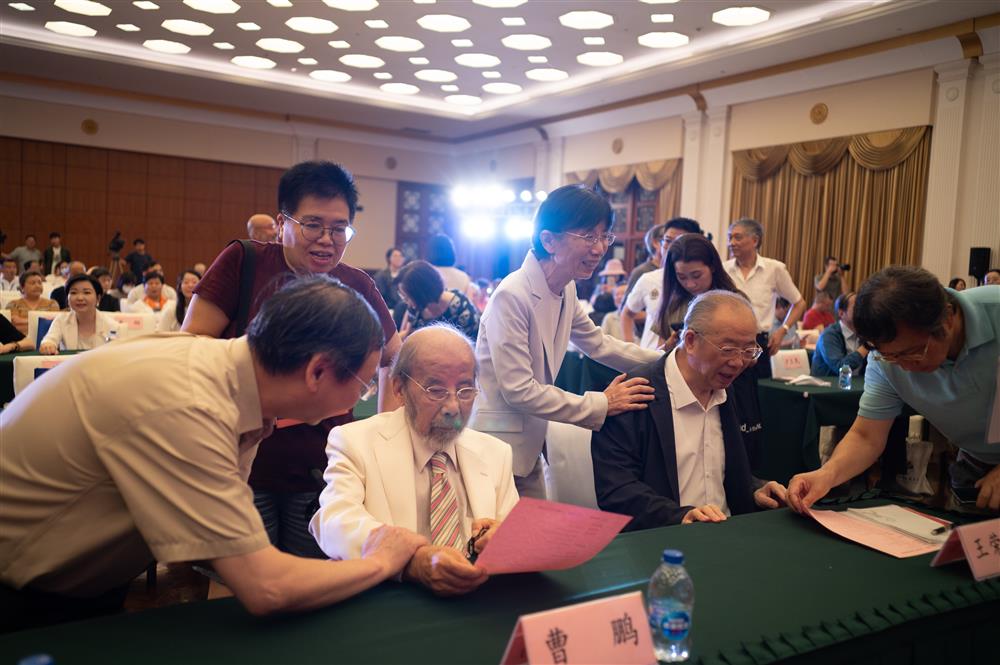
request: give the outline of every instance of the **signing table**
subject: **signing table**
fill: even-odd
[[[575,569],[551,573],[498,576],[467,597],[441,599],[414,585],[389,582],[336,606],[302,615],[265,619],[251,618],[234,599],[207,601],[0,636],[0,652],[9,663],[31,654],[49,653],[56,663],[498,663],[518,615],[644,588],[665,546],[683,550],[697,591],[693,625],[694,663],[717,664],[788,662],[810,663],[995,663],[1000,612],[1000,579],[975,584],[965,563],[930,569],[930,555],[900,560],[839,539],[807,519],[783,510],[732,518],[723,524],[680,526],[619,535],[598,557]],[[572,634],[567,647],[572,660]]]

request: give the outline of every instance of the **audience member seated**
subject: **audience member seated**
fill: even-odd
[[[18,268],[16,260],[11,258],[4,258],[2,265],[2,274],[0,274],[0,291],[13,291],[20,292],[20,286],[18,278]]]
[[[464,293],[456,289],[446,289],[440,273],[429,262],[417,260],[409,263],[400,270],[395,282],[400,296],[407,305],[407,312],[400,334],[403,339],[416,330],[438,322],[448,323],[458,329],[474,342],[478,333],[480,313]]]
[[[54,319],[49,330],[39,345],[39,353],[52,355],[65,350],[90,350],[111,341],[112,334],[117,334],[118,324],[116,320],[106,313],[98,311],[97,304],[102,292],[99,282],[90,275],[82,274],[71,277],[66,284],[70,310],[62,313]]]
[[[737,417],[727,390],[735,377],[749,367],[764,352],[756,343],[758,328],[752,307],[741,294],[716,289],[696,297],[687,312],[678,347],[666,357],[635,370],[632,375],[646,378],[654,388],[654,400],[646,410],[626,412],[610,418],[592,438],[592,452],[597,500],[601,509],[634,517],[626,529],[635,530],[696,522],[721,522],[731,515],[784,505],[785,487],[774,481],[757,481],[752,476]]]
[[[314,422],[351,408],[376,371],[383,339],[380,323],[358,294],[321,276],[296,280],[264,303],[245,337],[225,341],[191,335],[141,338],[74,357],[30,384],[4,412],[4,440],[0,450],[3,490],[0,494],[0,631],[118,611],[132,579],[155,560],[164,563],[207,560],[249,613],[260,615],[310,610],[337,602],[397,575],[426,540],[404,529],[385,527],[371,531],[355,562],[306,561],[272,548],[245,481],[258,443],[279,416]]]
[[[375,283],[387,306],[390,310],[394,309],[400,300],[395,281],[406,260],[405,256],[401,250],[395,247],[391,247],[386,252],[386,266],[372,275]]]
[[[615,289],[613,296],[614,309],[604,314],[600,324],[602,332],[615,338],[620,340],[624,340],[624,334],[622,326],[622,321],[620,312],[624,301],[625,294],[628,288],[628,284],[619,284]]]
[[[145,275],[144,280],[144,294],[143,298],[132,305],[131,311],[136,313],[145,312],[151,312],[157,314],[161,313],[168,301],[164,288],[164,277],[162,273],[156,272],[150,272]]]
[[[70,273],[68,273],[70,261],[62,260],[57,262],[51,271],[46,271],[43,264],[39,269],[43,273],[46,283],[53,288],[57,288],[64,285]]]
[[[948,287],[956,291],[964,291],[967,287],[966,281],[960,277],[953,277],[949,282]]]
[[[106,312],[119,312],[121,308],[120,298],[113,294],[113,281],[110,272],[106,269],[101,267],[91,268],[90,275],[97,279],[102,289],[103,293],[98,305],[98,310]]]
[[[112,289],[106,294],[118,300],[118,311],[127,311],[125,307],[129,295],[134,288],[138,284],[138,279],[134,273],[128,272],[124,272],[119,276],[114,289]]]
[[[1000,285],[1000,268],[993,268],[986,273],[984,281],[984,285]]]
[[[24,334],[17,329],[6,317],[0,315],[0,355],[34,350],[35,346],[33,341],[26,338]]]
[[[30,270],[21,274],[19,281],[22,294],[22,298],[13,301],[8,304],[7,309],[11,310],[11,320],[17,330],[26,335],[28,331],[28,312],[33,311],[59,311],[59,305],[53,300],[42,297],[44,283],[42,275],[36,270]]]
[[[148,312],[152,309],[148,307],[143,307],[142,302],[147,296],[145,288],[133,288],[129,293],[126,303],[122,306],[122,311],[135,312]],[[142,275],[142,285],[150,274],[158,274],[162,277],[160,281],[162,293],[166,300],[177,300],[177,293],[173,287],[165,284],[164,273],[161,264],[155,263]],[[135,286],[140,286],[138,281]]]
[[[362,555],[365,541],[373,530],[385,525],[403,527],[431,541],[418,549],[405,569],[404,578],[425,585],[440,596],[470,592],[487,580],[487,574],[466,560],[466,542],[475,537],[474,550],[480,552],[519,498],[512,477],[512,448],[496,438],[465,428],[476,394],[476,362],[470,341],[453,328],[440,324],[414,332],[404,342],[391,372],[392,389],[404,406],[396,410],[332,429],[327,448],[329,462],[324,475],[327,485],[320,497],[320,510],[313,516],[309,529],[324,552],[332,559],[356,559]]]
[[[435,234],[429,239],[427,249],[427,261],[440,272],[446,289],[457,289],[471,299],[474,295],[474,288],[471,283],[471,278],[466,272],[456,266],[456,252],[453,242],[450,237],[444,234]]]
[[[840,368],[845,362],[852,368],[853,376],[861,376],[865,372],[869,351],[867,347],[860,343],[853,324],[853,317],[856,295],[852,292],[841,295],[834,304],[839,319],[839,323],[827,327],[821,334],[812,358],[811,374],[818,377],[837,376]]]
[[[782,326],[785,319],[791,306],[788,300],[780,296],[776,301],[775,306],[775,317],[770,334],[773,334],[776,330]],[[790,333],[782,338],[780,349],[782,350],[797,349],[801,347],[801,340],[798,334],[792,334]]]
[[[803,317],[802,326],[804,330],[822,330],[836,322],[833,312],[833,301],[826,291],[816,291],[813,304],[806,312]]]
[[[64,266],[62,270],[66,279],[60,278],[59,285],[51,291],[50,296],[57,304],[60,310],[64,310],[68,309],[67,297],[68,289],[67,287],[69,278],[86,273],[86,267],[84,263],[79,261],[72,261]]]
[[[179,332],[182,324],[195,287],[201,279],[201,275],[192,269],[183,270],[177,280],[177,287],[178,299],[168,301],[157,319],[156,332]]]

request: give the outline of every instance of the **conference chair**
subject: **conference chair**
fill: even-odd
[[[34,340],[36,348],[40,347],[41,341],[47,333],[52,321],[63,312],[57,311],[28,311],[28,326],[27,339]]]
[[[22,294],[16,291],[0,291],[0,309],[6,310],[9,303],[21,298]]]
[[[546,491],[548,499],[594,509],[598,509],[594,480],[591,450],[591,431],[574,425],[549,421],[546,438],[546,455],[548,463],[545,468]]]
[[[2,309],[0,309],[0,315],[4,316],[6,318],[10,321],[12,320],[12,313],[11,311],[4,308]]]
[[[14,358],[13,366],[14,370],[14,392],[15,396],[25,389],[28,385],[44,372],[71,358],[73,356],[23,356],[19,355]]]

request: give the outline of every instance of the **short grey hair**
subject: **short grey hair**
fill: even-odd
[[[401,382],[405,380],[404,374],[412,376],[418,364],[417,356],[422,345],[419,338],[408,337],[404,342],[393,363],[390,373],[390,378],[398,378]],[[438,322],[419,330],[430,330],[437,329],[444,330],[462,340],[469,349],[473,362],[473,368],[474,376],[478,377],[478,361],[475,354],[475,349],[468,337],[454,326],[443,322]]]
[[[688,330],[701,333],[705,332],[715,312],[722,307],[744,308],[754,317],[754,312],[747,298],[740,293],[726,290],[717,289],[706,292],[694,298],[690,304],[684,318],[684,327],[680,334],[682,342]]]
[[[740,226],[758,238],[758,249],[762,246],[764,235],[764,230],[762,225],[758,221],[748,217],[743,217],[733,222],[729,227]]]

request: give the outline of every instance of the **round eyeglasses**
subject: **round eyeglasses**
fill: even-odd
[[[610,233],[595,234],[591,233],[583,235],[565,231],[564,234],[579,238],[585,241],[588,245],[593,246],[600,242],[607,246],[611,246],[615,241],[616,237],[614,234]]]
[[[286,213],[282,213],[283,217],[299,226],[304,239],[311,242],[321,239],[327,232],[333,242],[340,245],[345,245],[350,242],[357,232],[351,224],[339,224],[329,227],[314,221],[301,222],[290,215]]]
[[[721,356],[726,359],[733,359],[738,357],[747,362],[755,361],[762,355],[763,350],[760,346],[755,344],[753,347],[742,348],[733,346],[720,346],[714,343],[703,334],[697,331],[692,331],[720,351]]]
[[[425,387],[406,373],[401,373],[403,375],[423,390],[427,396],[431,401],[438,402],[446,400],[452,393],[452,391],[442,386],[437,386]],[[474,400],[478,394],[478,389],[473,387],[463,387],[454,392],[457,400],[461,402],[470,402]]]

